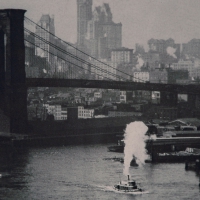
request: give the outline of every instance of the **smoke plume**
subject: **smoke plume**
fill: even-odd
[[[146,135],[144,134],[147,132],[148,128],[143,122],[137,121],[135,122],[133,122],[127,125],[124,136],[124,141],[125,145],[124,150],[124,172],[123,170],[124,175],[129,175],[129,171],[130,163],[134,156],[136,157],[136,161],[139,165],[144,164],[145,159],[147,159],[147,155],[145,147],[145,139],[147,139]]]
[[[174,48],[169,46],[169,48],[168,46],[166,50],[168,54],[176,59],[178,57],[175,55],[176,49]]]
[[[137,63],[136,68],[139,69],[143,66],[144,62],[144,61],[140,55],[138,55],[137,58]]]

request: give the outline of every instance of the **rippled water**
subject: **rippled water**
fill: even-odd
[[[103,160],[106,158],[119,157],[123,157],[123,154],[117,153],[107,152],[107,145],[91,145],[71,146],[47,148],[36,148],[30,149],[22,154],[18,154],[12,163],[11,170],[9,173],[10,176],[0,178],[0,199],[13,199],[17,200],[42,199],[50,199],[89,200],[87,199],[96,200],[102,200],[121,199],[125,200],[134,199],[138,200],[140,199],[161,200],[165,199],[176,200],[180,199],[183,200],[189,199],[193,200],[200,199],[199,185],[199,177],[192,171],[185,171],[184,164],[155,164],[147,163],[143,168],[131,167],[130,169],[130,173],[148,193],[135,195],[129,194],[123,194],[113,191],[112,186],[118,182],[120,178],[127,178],[122,176],[123,164],[109,160]]]

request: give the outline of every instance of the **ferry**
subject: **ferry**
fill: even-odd
[[[114,185],[114,188],[115,190],[127,193],[142,192],[143,190],[137,186],[136,181],[132,180],[131,181],[128,174],[128,180],[126,181],[121,181],[116,185]]]

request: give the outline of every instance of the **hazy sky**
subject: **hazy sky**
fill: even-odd
[[[193,38],[200,38],[200,0],[93,0],[93,6],[97,6],[103,3],[109,3],[113,17],[113,22],[122,22],[123,46],[131,48],[135,48],[135,43],[147,44],[148,39],[152,38],[159,39],[167,39],[171,37],[178,43],[187,42]],[[4,0],[0,0],[0,5],[1,9],[8,8],[18,8],[27,9],[26,16],[36,22],[39,20],[42,14],[55,14],[55,19],[56,35],[69,42],[76,42],[76,35],[77,27],[76,29],[77,11],[76,0]]]

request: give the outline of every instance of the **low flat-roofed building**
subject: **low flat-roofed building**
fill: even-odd
[[[133,116],[142,116],[142,113],[140,112],[128,112],[114,111],[108,111],[108,117],[118,117]]]

